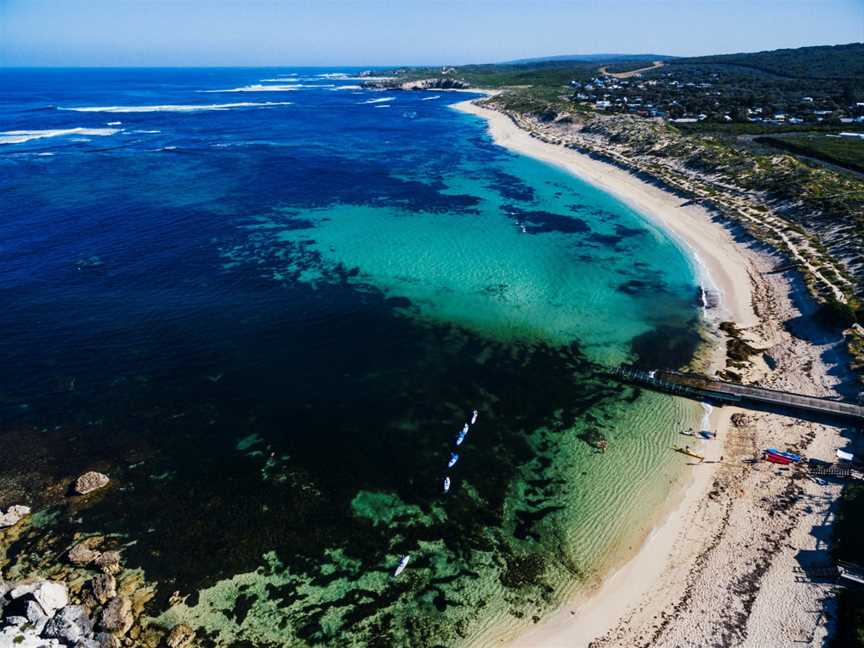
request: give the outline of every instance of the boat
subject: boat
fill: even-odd
[[[443,487],[443,491],[445,494],[449,491],[451,484],[451,480],[449,476],[444,478]]]
[[[770,454],[789,459],[792,462],[797,462],[801,461],[801,456],[793,453],[780,451],[774,448],[769,448],[765,450],[766,454]]]
[[[674,447],[673,450],[680,453],[697,459],[704,462],[704,456],[697,453],[693,451],[688,447],[683,448],[679,447]]]
[[[448,463],[448,468],[452,468],[457,462],[459,459],[459,455],[456,453],[451,453],[450,459]]]
[[[765,460],[769,462],[781,465],[787,465],[793,463],[793,460],[783,456],[767,452],[764,455]]]
[[[410,560],[410,555],[405,555],[401,560],[393,575],[395,577],[399,576],[404,570],[407,566]]]
[[[478,417],[478,412],[477,410],[473,410],[472,415],[470,422],[471,425],[475,424]]]
[[[457,437],[456,442],[457,446],[461,445],[467,435],[469,428],[469,424],[468,426],[467,422]]]

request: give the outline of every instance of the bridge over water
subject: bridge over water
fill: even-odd
[[[611,372],[611,376],[623,382],[635,384],[648,388],[701,401],[712,401],[746,407],[758,404],[796,411],[850,419],[864,424],[864,406],[854,403],[810,396],[721,381],[690,374],[683,374],[672,372],[647,372],[623,367],[619,367]]]

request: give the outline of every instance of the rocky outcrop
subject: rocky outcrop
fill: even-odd
[[[107,572],[113,572],[119,567],[120,559],[120,553],[117,551],[104,551],[95,560],[95,564]]]
[[[405,81],[397,77],[392,78],[368,80],[361,83],[362,87],[373,89],[404,90],[408,91],[417,90],[446,90],[469,89],[471,84],[461,80],[445,77],[431,78]]]
[[[68,561],[74,565],[81,566],[91,564],[101,557],[101,552],[94,550],[82,543],[79,543],[72,548],[67,555]]]
[[[70,645],[74,645],[92,633],[93,625],[86,611],[82,606],[74,605],[68,605],[56,613],[45,625],[42,636],[46,638],[53,638]]]
[[[53,581],[37,577],[6,583],[0,577],[0,648],[19,646],[38,648],[118,648],[127,646],[139,648],[164,648],[170,630],[154,624],[147,618],[145,607],[155,594],[155,590],[136,570],[123,570],[121,552],[104,536],[77,534],[62,562],[37,565],[12,563],[25,573],[42,571],[53,574]],[[178,646],[193,646],[194,632],[180,630],[174,635]],[[56,557],[53,546],[49,552]]]
[[[104,630],[115,634],[122,635],[128,632],[134,621],[132,613],[132,604],[129,598],[125,596],[117,596],[110,600],[107,605],[103,608],[100,620],[100,628]]]
[[[110,482],[109,478],[105,474],[94,471],[90,471],[78,477],[74,485],[75,492],[80,495],[84,495],[105,487]]]
[[[110,574],[97,574],[91,580],[89,586],[90,593],[96,604],[103,605],[113,598],[117,596],[116,584],[116,580],[114,576]]]
[[[97,648],[120,648],[121,644],[119,640],[112,634],[105,632],[96,633],[95,639],[97,643]]]
[[[80,592],[83,605],[70,604],[68,588],[63,583],[39,579],[30,579],[14,584],[0,584],[0,647],[17,646],[36,648],[120,648],[122,642],[120,638],[126,636],[134,625],[133,602],[129,597],[117,595],[117,584],[114,575],[103,573],[92,576],[87,589]],[[177,648],[190,647],[195,633],[187,629],[176,634]],[[137,640],[142,628],[135,626],[135,632],[126,637],[126,645],[142,645]],[[164,632],[146,645],[155,646],[162,639]],[[94,628],[94,618],[98,618],[98,633]]]
[[[30,514],[31,510],[29,507],[21,505],[14,505],[9,507],[4,514],[0,509],[0,528],[4,528],[13,526],[26,516]]]
[[[185,625],[181,624],[174,627],[167,638],[166,643],[169,648],[191,648],[195,639],[195,631]]]
[[[447,78],[432,78],[406,82],[399,86],[404,90],[423,90],[442,89],[446,90],[461,89],[467,89],[471,87],[469,83],[457,79]]]
[[[30,579],[11,586],[6,585],[0,586],[0,646],[20,646],[38,648],[52,648],[71,647],[90,648],[93,638],[93,625],[85,608],[79,605],[70,605],[67,587],[62,583],[37,579]]]
[[[23,602],[31,600],[38,604],[47,616],[52,616],[55,612],[68,604],[69,600],[66,584],[42,580],[33,580],[19,584],[10,590],[7,595],[12,602]]]

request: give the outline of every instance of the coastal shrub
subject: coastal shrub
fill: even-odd
[[[857,320],[856,313],[853,307],[846,303],[843,303],[832,297],[825,301],[819,308],[816,314],[817,319],[824,324],[833,328],[839,328],[844,329],[855,324]]]
[[[836,559],[859,563],[864,562],[864,484],[850,483],[844,489],[840,501],[834,527],[834,545],[832,551]],[[838,598],[838,617],[837,630],[831,645],[835,648],[858,647],[864,648],[864,591],[859,588],[848,588],[840,591]]]
[[[838,620],[836,634],[830,645],[834,648],[864,648],[864,591],[850,589],[842,589],[838,595]]]

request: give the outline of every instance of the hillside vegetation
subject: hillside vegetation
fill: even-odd
[[[864,43],[853,43],[844,45],[828,46],[819,46],[748,53],[680,58],[668,60],[668,64],[677,65],[710,64],[748,68],[779,76],[800,79],[864,79]]]

